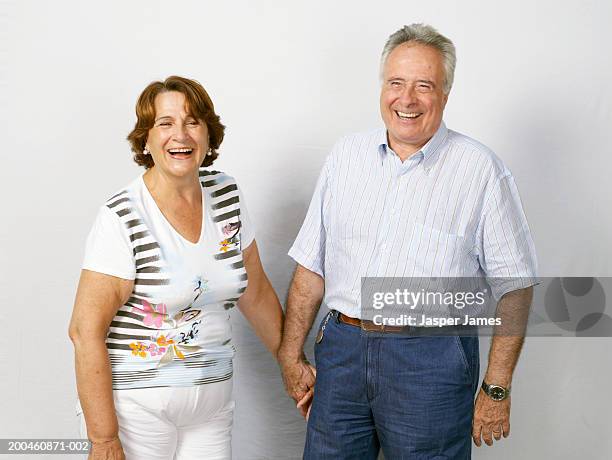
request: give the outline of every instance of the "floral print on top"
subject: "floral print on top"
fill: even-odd
[[[158,366],[169,364],[174,356],[182,360],[185,356],[181,350],[188,352],[198,351],[201,347],[197,346],[190,346],[189,343],[194,340],[199,332],[199,327],[202,323],[202,320],[192,322],[188,331],[179,333],[180,338],[176,341],[177,336],[156,335],[150,337],[149,341],[140,341],[129,343],[133,356],[143,358],[160,356]],[[160,329],[164,324],[169,327],[175,328],[180,325],[188,323],[198,316],[202,310],[192,309],[194,302],[204,293],[208,290],[208,281],[199,276],[195,280],[195,297],[191,303],[172,317],[168,319],[166,304],[151,305],[148,301],[142,300],[142,308],[136,306],[132,307],[132,311],[145,314],[143,321],[145,325]]]

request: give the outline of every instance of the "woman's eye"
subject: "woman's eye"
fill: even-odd
[[[172,124],[169,122],[162,122],[157,125],[159,126],[169,126]]]

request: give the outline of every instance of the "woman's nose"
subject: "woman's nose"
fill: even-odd
[[[185,124],[177,123],[174,128],[173,137],[176,141],[181,141],[185,140],[187,136],[187,132]]]

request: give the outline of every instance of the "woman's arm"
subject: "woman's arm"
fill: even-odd
[[[238,306],[268,350],[276,357],[280,345],[283,321],[283,312],[279,301],[262,267],[256,243],[254,240],[243,252],[244,265],[248,276],[248,284],[247,288],[238,301]]]
[[[118,424],[113,400],[111,368],[105,341],[109,326],[119,307],[126,302],[133,289],[133,280],[127,280],[87,270],[82,270],[69,329],[69,335],[74,345],[77,387],[79,397],[87,425],[88,437],[92,442],[90,458],[124,459],[123,452],[118,437]]]

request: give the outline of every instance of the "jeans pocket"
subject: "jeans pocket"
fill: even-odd
[[[468,359],[468,353],[467,353],[461,338],[461,337],[456,335],[451,338],[453,338],[457,348],[461,361],[466,372],[471,382],[474,378],[471,359]],[[472,353],[469,353],[470,357],[472,356]]]
[[[332,313],[331,309],[323,318],[320,323],[318,329],[317,333],[315,337],[315,347],[323,341],[325,330],[332,314]]]
[[[330,334],[330,328],[333,328],[336,320],[333,312],[329,311],[324,317],[319,326],[318,332],[315,340],[314,351],[315,364],[318,369],[333,358],[334,348],[333,344],[334,340],[333,334]]]

